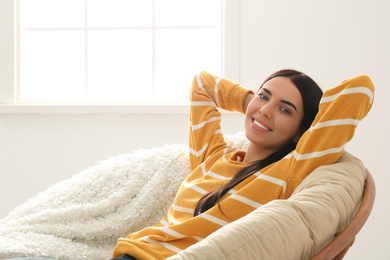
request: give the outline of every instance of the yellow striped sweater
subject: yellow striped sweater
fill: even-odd
[[[358,122],[363,119],[373,104],[374,87],[369,77],[364,75],[355,77],[344,81],[338,86],[328,90],[324,94],[320,104],[319,112],[310,129],[301,137],[296,149],[280,161],[268,166],[239,184],[221,199],[220,204],[223,213],[215,206],[197,217],[193,217],[195,205],[203,195],[220,187],[231,179],[245,164],[241,162],[245,155],[244,151],[230,151],[222,135],[220,125],[221,115],[217,107],[231,111],[237,111],[243,113],[243,103],[246,96],[250,91],[231,81],[217,77],[206,72],[202,72],[194,78],[191,91],[190,125],[189,130],[190,162],[193,172],[183,181],[175,200],[166,217],[156,225],[131,234],[126,238],[120,238],[114,252],[114,258],[127,253],[139,259],[164,259],[203,239],[213,232],[233,221],[242,217],[271,200],[288,198],[301,181],[312,171],[319,166],[334,163],[339,158],[346,143],[351,140]]]

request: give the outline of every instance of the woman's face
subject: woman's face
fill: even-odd
[[[264,84],[257,94],[248,105],[245,120],[245,132],[248,139],[261,153],[269,155],[285,146],[292,140],[300,135],[300,125],[304,115],[303,110],[303,102],[300,93],[291,80],[285,77],[275,77]]]

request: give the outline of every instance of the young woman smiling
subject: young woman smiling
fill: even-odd
[[[114,259],[131,256],[135,259],[165,259],[198,242],[220,228],[275,199],[286,199],[306,176],[319,166],[336,162],[340,156],[346,143],[352,138],[357,124],[368,112],[372,106],[374,88],[368,76],[360,76],[344,81],[338,86],[323,93],[316,83],[308,76],[296,70],[281,70],[271,75],[265,80],[256,94],[231,81],[203,72],[195,76],[191,90],[190,127],[189,138],[190,160],[192,171],[183,182],[166,217],[157,224],[119,239],[113,255]],[[249,144],[247,151],[231,151],[227,146],[220,127],[221,116],[218,107],[230,111],[237,111],[245,114],[245,131]],[[351,103],[360,105],[351,107]]]

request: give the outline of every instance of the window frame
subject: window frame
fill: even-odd
[[[31,114],[38,114],[47,113],[51,114],[74,113],[97,113],[99,114],[124,113],[145,114],[188,113],[188,105],[172,104],[127,104],[113,102],[108,104],[92,103],[87,102],[80,104],[63,103],[43,104],[21,104],[16,102],[16,81],[17,69],[15,61],[16,57],[16,49],[15,47],[18,43],[15,39],[14,29],[15,25],[15,4],[13,0],[0,0],[0,37],[1,41],[0,46],[0,114],[12,114],[16,113]],[[223,72],[222,76],[234,81],[239,82],[239,63],[240,59],[239,54],[240,37],[239,33],[240,29],[240,0],[223,0],[223,10],[222,14],[223,24],[223,48],[222,52]]]

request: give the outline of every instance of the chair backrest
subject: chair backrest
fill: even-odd
[[[376,189],[375,187],[375,183],[372,176],[366,168],[367,177],[365,183],[364,191],[362,201],[360,206],[358,210],[355,215],[350,222],[330,243],[310,259],[313,260],[331,260],[329,259],[337,260],[342,259],[352,245],[358,232],[359,232],[367,220],[372,210],[375,198]]]

